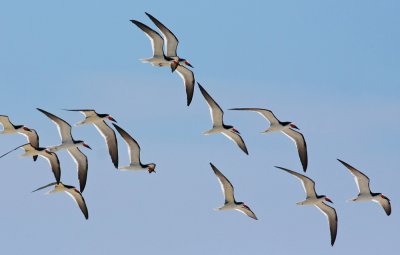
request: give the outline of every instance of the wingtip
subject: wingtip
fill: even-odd
[[[346,163],[342,160],[337,158],[337,159],[340,163],[344,164]]]
[[[192,98],[187,98],[187,106],[189,107],[192,101]]]

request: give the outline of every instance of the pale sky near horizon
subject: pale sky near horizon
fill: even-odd
[[[42,195],[46,192],[30,193],[36,188],[54,180],[47,162],[40,158],[35,164],[30,158],[19,158],[20,150],[0,159],[0,204],[0,254],[150,254],[351,254],[396,254],[400,223],[400,187],[396,180],[400,179],[399,134],[400,116],[400,37],[398,30],[400,5],[398,1],[212,1],[166,1],[162,2],[134,1],[39,1],[5,1],[0,9],[0,59],[1,115],[9,115],[14,124],[24,124],[38,130],[41,146],[58,145],[59,139],[55,125],[35,108],[43,108],[73,124],[84,118],[81,114],[61,110],[67,108],[92,108],[112,115],[140,144],[143,163],[157,163],[156,173],[150,175],[146,172],[119,172],[114,169],[102,138],[93,126],[73,128],[73,137],[86,141],[94,150],[83,150],[89,160],[88,182],[84,194],[89,211],[89,221],[85,220],[77,206],[66,194]],[[138,60],[151,56],[150,42],[143,32],[128,20],[135,19],[156,28],[143,12],[149,12],[171,29],[180,40],[178,54],[191,62],[196,78],[225,111],[225,122],[235,126],[241,133],[249,151],[249,157],[222,135],[203,136],[202,132],[212,128],[207,104],[196,86],[191,107],[186,107],[186,95],[180,77],[166,68],[155,68]],[[259,114],[226,110],[235,107],[257,107],[271,109],[281,121],[293,121],[305,136],[308,146],[309,164],[306,175],[315,180],[317,193],[330,196],[338,213],[338,236],[334,247],[330,246],[329,228],[325,216],[315,208],[295,205],[306,197],[299,181],[274,167],[281,166],[303,173],[294,144],[283,134],[260,135],[269,125]],[[353,177],[337,160],[338,157],[370,176],[372,192],[381,192],[392,200],[392,215],[388,217],[376,203],[346,203],[358,193]],[[250,206],[260,220],[255,221],[236,211],[221,212],[213,211],[224,202],[219,184],[208,163],[213,163],[234,185],[236,199]],[[59,152],[63,180],[67,184],[78,186],[75,164],[66,152]],[[24,136],[4,136],[0,137],[0,154],[26,142]],[[128,163],[128,151],[118,133],[120,166]]]

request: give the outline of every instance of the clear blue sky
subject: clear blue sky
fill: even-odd
[[[88,126],[73,129],[74,138],[85,140],[94,150],[84,150],[89,159],[89,177],[84,195],[89,209],[90,219],[85,221],[79,210],[65,193],[47,196],[29,191],[54,180],[46,161],[40,159],[34,164],[30,158],[17,158],[21,151],[1,159],[0,190],[0,228],[0,254],[179,254],[351,254],[394,254],[398,250],[400,190],[397,181],[400,177],[399,136],[400,114],[400,37],[398,32],[400,4],[396,1],[243,1],[236,3],[229,1],[6,1],[0,8],[0,58],[1,114],[9,115],[14,124],[24,124],[38,130],[42,147],[60,142],[56,128],[36,107],[43,108],[73,123],[83,119],[79,113],[63,112],[62,108],[94,108],[100,113],[111,113],[122,127],[138,140],[142,148],[142,161],[157,163],[156,175],[143,172],[117,172],[113,167],[103,140],[94,127]],[[246,155],[222,135],[202,136],[202,132],[212,127],[206,103],[196,87],[193,103],[188,109],[182,82],[176,73],[142,64],[138,59],[151,56],[150,43],[143,33],[128,20],[135,19],[155,27],[145,15],[147,10],[172,30],[180,40],[178,53],[193,64],[196,78],[224,109],[236,107],[259,107],[272,109],[282,121],[293,121],[302,131],[308,144],[309,164],[307,175],[315,180],[317,192],[332,197],[339,219],[338,236],[334,248],[330,247],[329,232],[325,217],[314,207],[299,207],[295,203],[304,199],[302,187],[295,178],[272,167],[277,165],[301,172],[301,166],[293,143],[282,134],[260,135],[268,123],[255,113],[225,111],[225,122],[234,125],[242,134],[251,155]],[[392,201],[392,215],[388,218],[379,206],[373,203],[346,204],[345,200],[356,196],[357,190],[352,176],[335,158],[351,163],[370,177],[372,191],[385,193]],[[237,201],[245,201],[259,217],[258,222],[234,211],[218,212],[212,210],[224,202],[217,179],[208,165],[211,161],[234,183]],[[77,185],[75,165],[66,152],[60,152],[63,183]],[[22,136],[0,136],[0,153],[26,142]],[[120,164],[127,164],[128,157],[125,144],[119,138]]]

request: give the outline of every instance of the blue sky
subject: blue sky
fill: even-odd
[[[42,253],[77,254],[143,253],[148,254],[292,254],[296,252],[303,254],[393,253],[398,248],[399,214],[399,152],[400,98],[399,3],[394,1],[250,1],[235,3],[224,1],[172,1],[158,3],[145,1],[7,1],[0,10],[0,57],[1,114],[9,115],[14,124],[25,124],[39,131],[41,146],[55,145],[60,142],[55,125],[34,108],[41,107],[74,124],[83,118],[79,113],[63,112],[62,108],[94,108],[100,113],[110,113],[141,145],[143,163],[156,162],[158,173],[150,175],[145,172],[117,172],[113,167],[103,140],[94,127],[87,126],[73,129],[74,138],[86,141],[94,150],[85,152],[89,159],[89,177],[84,194],[91,217],[87,222],[66,194],[47,196],[29,191],[54,180],[46,162],[40,158],[35,164],[29,158],[18,158],[18,152],[1,159],[1,173],[0,254]],[[283,121],[293,121],[302,131],[308,144],[309,164],[307,175],[315,180],[317,192],[332,197],[339,219],[338,236],[334,248],[330,247],[328,226],[325,218],[315,207],[298,207],[295,203],[304,199],[304,193],[297,179],[272,167],[277,165],[298,171],[302,168],[292,141],[280,134],[260,135],[268,123],[255,113],[225,111],[225,123],[234,125],[242,134],[251,155],[247,156],[222,135],[202,136],[202,132],[212,127],[206,104],[197,87],[191,107],[186,107],[186,96],[180,78],[166,69],[154,68],[137,60],[151,55],[150,43],[143,33],[128,20],[136,19],[155,28],[145,14],[146,10],[171,29],[180,40],[178,54],[193,63],[196,78],[224,109],[236,107],[258,107],[271,109]],[[370,176],[372,191],[385,193],[392,201],[392,215],[388,218],[379,206],[373,203],[352,204],[344,202],[358,193],[352,176],[335,158],[340,158]],[[208,163],[212,162],[234,183],[237,201],[245,201],[260,219],[255,221],[237,212],[217,212],[213,210],[224,202],[218,182]],[[66,152],[60,152],[63,183],[77,185],[75,165]],[[21,136],[0,136],[0,153],[26,142]],[[125,144],[119,139],[121,166],[129,162]]]

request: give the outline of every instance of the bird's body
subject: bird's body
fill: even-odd
[[[131,136],[124,130],[117,125],[113,123],[114,126],[122,137],[127,145],[129,154],[130,164],[127,166],[118,167],[119,170],[146,170],[150,173],[155,172],[155,170],[156,164],[152,163],[144,164],[141,163],[140,156],[140,147],[136,140]]]
[[[184,83],[186,89],[187,99],[187,105],[189,106],[192,100],[194,91],[194,85],[195,81],[193,72],[186,67],[193,67],[186,59],[180,58],[177,54],[177,47],[179,42],[175,35],[171,31],[155,18],[151,14],[146,13],[146,14],[160,30],[163,36],[146,25],[136,20],[131,20],[131,22],[140,28],[146,35],[149,38],[152,45],[153,55],[151,58],[145,58],[140,60],[144,63],[149,63],[154,66],[161,67],[170,67],[173,73],[176,70],[179,75],[182,79]],[[166,45],[166,53],[164,53],[164,41]]]
[[[20,134],[26,137],[28,141],[33,147],[38,148],[39,146],[39,137],[35,129],[31,129],[23,125],[15,125],[11,123],[8,116],[2,115],[0,115],[0,123],[3,127],[3,130],[0,131],[0,134],[10,135],[19,133]],[[38,156],[33,156],[33,160],[36,161],[37,157]]]
[[[86,148],[91,149],[89,145],[87,145],[84,141],[78,140],[74,140],[71,133],[71,129],[72,129],[71,125],[62,119],[44,110],[37,108],[37,109],[53,121],[56,125],[60,136],[62,141],[60,145],[52,146],[48,147],[49,152],[56,152],[62,150],[67,150],[70,155],[75,162],[77,166],[78,177],[80,184],[80,191],[83,192],[85,188],[86,184],[88,167],[88,161],[86,155],[82,153],[79,149],[81,146]]]
[[[48,149],[51,152],[57,152],[63,150],[67,150],[79,147],[79,146],[83,146],[83,143],[85,142],[76,142],[76,143],[72,141],[66,141],[68,142],[63,142],[63,143],[59,145],[49,146]]]
[[[130,165],[126,166],[124,166],[118,167],[118,169],[123,171],[132,170],[148,170],[148,165],[143,165],[139,163],[131,163]]]
[[[39,188],[31,192],[35,192],[42,189],[52,186],[54,186],[54,189],[48,192],[48,194],[62,192],[64,192],[70,196],[80,208],[86,220],[90,216],[88,215],[88,211],[85,200],[80,191],[77,190],[74,186],[66,185],[60,182],[61,183],[51,183],[42,187]]]
[[[357,197],[350,200],[348,201],[357,202],[367,202],[371,201],[380,204],[388,216],[391,214],[391,206],[390,199],[382,194],[383,193],[377,193],[371,192],[369,185],[370,180],[369,179],[365,174],[343,161],[338,159],[338,161],[342,163],[349,171],[354,177],[359,193]]]
[[[272,111],[266,109],[256,108],[233,108],[232,110],[236,110],[251,111],[259,113],[262,116],[269,121],[270,125],[267,130],[263,131],[264,134],[268,133],[277,132],[281,132],[290,138],[295,144],[297,148],[299,156],[301,162],[303,167],[303,170],[305,173],[308,165],[307,146],[304,137],[301,133],[293,129],[298,129],[296,125],[291,122],[282,122],[278,120]]]
[[[216,102],[200,84],[198,83],[200,90],[206,101],[208,105],[212,121],[213,127],[209,130],[202,133],[206,135],[221,133],[222,134],[239,146],[239,147],[245,154],[249,154],[247,148],[238,130],[236,130],[233,126],[229,125],[225,125],[223,121],[223,115],[224,113],[220,106]]]
[[[256,220],[258,220],[256,216],[252,211],[245,203],[241,202],[237,202],[234,197],[234,190],[233,186],[227,178],[211,163],[210,162],[211,167],[216,175],[221,186],[221,189],[224,195],[225,201],[224,205],[216,209],[221,211],[228,210],[235,210],[239,211]]]
[[[303,205],[308,206],[312,205],[316,207],[327,217],[330,229],[331,239],[331,245],[333,246],[335,242],[337,233],[337,226],[338,222],[336,210],[332,207],[324,203],[327,202],[333,203],[329,198],[324,195],[317,195],[315,188],[315,182],[311,179],[303,175],[288,169],[280,167],[276,167],[287,172],[293,175],[300,180],[306,193],[306,200],[295,203],[298,205]]]
[[[3,126],[3,130],[0,130],[0,134],[9,135],[15,134],[18,133],[23,132],[23,130],[28,131],[30,131],[30,129],[23,125],[15,125],[10,121],[8,116],[4,115],[0,115],[0,124]]]

